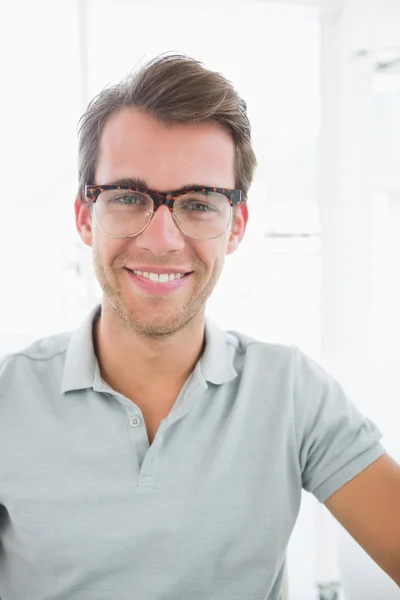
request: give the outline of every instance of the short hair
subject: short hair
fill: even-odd
[[[222,74],[206,69],[201,62],[182,54],[171,54],[167,53],[157,57],[130,74],[119,83],[106,87],[91,101],[79,121],[78,133],[79,137],[79,196],[83,201],[85,185],[95,183],[94,179],[99,153],[101,134],[108,119],[114,114],[126,107],[135,107],[153,116],[158,120],[167,124],[213,122],[220,124],[231,136],[235,146],[235,187],[242,190],[242,199],[246,201],[257,163],[251,140],[251,128],[247,113],[247,105],[232,85]]]

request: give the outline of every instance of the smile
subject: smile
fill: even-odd
[[[162,295],[172,293],[186,285],[189,280],[192,273],[166,273],[160,274],[133,270],[126,268],[126,270],[131,280],[139,289],[148,294],[155,295]]]
[[[146,278],[156,283],[165,283],[177,279],[181,279],[188,274],[180,273],[169,273],[171,274],[166,273],[160,274],[149,272],[144,272],[133,270],[132,272],[136,275]]]

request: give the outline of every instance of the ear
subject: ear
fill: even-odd
[[[75,200],[74,208],[75,212],[75,217],[76,227],[79,234],[83,242],[88,246],[92,247],[92,221],[87,202],[82,201],[78,194]]]
[[[233,253],[238,247],[244,235],[246,228],[248,220],[248,208],[246,203],[240,202],[238,207],[234,214],[234,221],[227,246],[226,253],[227,255]]]

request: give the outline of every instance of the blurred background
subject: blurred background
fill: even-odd
[[[185,52],[228,77],[247,101],[259,165],[249,199],[250,219],[247,235],[240,249],[227,259],[225,273],[208,306],[208,314],[224,328],[241,330],[266,341],[296,344],[335,375],[359,409],[375,421],[384,434],[383,443],[392,456],[400,463],[400,350],[399,346],[400,320],[400,0],[212,0],[194,1],[162,0],[0,0],[1,127],[0,262],[2,281],[0,320],[0,355],[20,349],[31,340],[77,326],[101,295],[91,267],[91,251],[82,244],[75,230],[73,204],[77,186],[77,123],[89,100],[108,84],[116,82],[140,64],[167,50]],[[400,598],[399,589],[310,494],[303,492],[303,503],[287,554],[287,597],[291,600],[355,600]]]

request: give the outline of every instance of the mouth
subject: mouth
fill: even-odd
[[[160,295],[172,292],[183,287],[186,284],[193,272],[181,273],[164,273],[160,274],[138,271],[125,268],[132,282],[143,291],[152,294]]]
[[[126,269],[135,276],[150,280],[154,283],[168,283],[186,277],[193,272],[181,273],[174,272],[168,273],[161,273],[145,272],[137,270]]]

